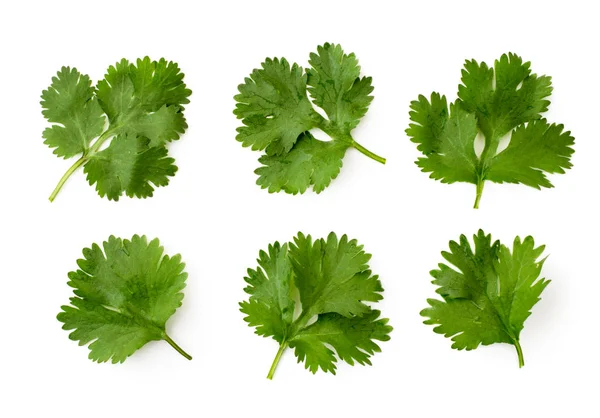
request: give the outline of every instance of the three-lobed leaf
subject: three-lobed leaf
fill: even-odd
[[[296,336],[289,341],[289,347],[293,349],[299,362],[304,362],[306,366],[312,373],[316,373],[319,369],[336,374],[336,356],[353,366],[355,362],[361,365],[371,365],[370,357],[381,350],[374,340],[387,341],[392,328],[388,325],[386,319],[380,319],[380,310],[369,310],[363,316],[346,317],[336,313],[321,314],[316,322],[299,331]]]
[[[360,77],[361,69],[355,54],[344,54],[340,45],[326,44],[317,48],[317,53],[311,53],[309,63],[312,67],[307,69],[308,80],[307,81],[309,94],[313,99],[314,104],[323,109],[327,115],[329,121],[339,129],[349,132],[359,124],[361,118],[367,113],[368,107],[373,99],[371,95],[373,90],[371,77]]]
[[[317,194],[324,190],[339,173],[346,150],[352,146],[371,158],[383,163],[385,159],[375,155],[354,141],[350,133],[366,113],[372,98],[371,77],[360,77],[360,67],[354,54],[345,54],[339,45],[326,43],[310,55],[310,68],[305,70],[297,64],[291,64],[284,58],[268,58],[238,87],[239,93],[234,98],[237,102],[234,113],[244,124],[238,128],[236,138],[244,146],[265,153],[258,160],[263,165],[255,171],[259,176],[257,184],[271,192],[284,191],[291,194],[304,193],[311,185]],[[309,131],[314,128],[319,128],[331,138],[330,142],[316,139]],[[326,113],[327,119],[316,111],[313,104],[321,108]]]
[[[177,170],[173,158],[168,157],[167,149],[163,146],[153,147],[149,145],[149,139],[142,137],[136,137],[129,134],[121,134],[114,138],[109,147],[91,156],[85,165],[84,170],[91,185],[96,184],[96,188],[101,196],[105,196],[111,200],[118,200],[123,193],[130,197],[142,197],[153,196],[153,186],[166,186],[168,182],[168,177],[173,176]]]
[[[371,258],[355,240],[349,240],[345,234],[338,240],[337,236],[332,233],[326,239],[320,239],[313,241],[310,235],[306,236],[300,232],[290,245],[290,258],[294,273],[294,282],[299,291],[300,299],[305,316],[309,318],[319,314],[334,312],[348,318],[367,313],[371,308],[363,302],[377,302],[384,297],[380,294],[383,290],[379,278],[368,269],[368,262]]]
[[[550,77],[531,74],[530,64],[514,54],[505,54],[495,62],[494,69],[473,60],[466,62],[462,74],[462,83],[459,87],[458,98],[449,108],[445,97],[433,92],[430,99],[422,96],[411,103],[410,118],[412,122],[406,132],[424,156],[417,160],[417,165],[425,172],[431,173],[430,177],[446,183],[465,182],[475,184],[477,191],[475,207],[479,204],[485,180],[501,183],[521,183],[535,188],[552,187],[545,173],[562,173],[571,166],[570,157],[573,152],[574,139],[562,125],[550,124],[540,115],[548,109],[550,101],[546,99],[552,92]],[[483,136],[485,145],[480,155],[476,154],[474,146],[479,131]],[[506,134],[510,134],[510,141],[505,149],[501,149],[500,142]]]
[[[335,141],[321,141],[317,139],[309,132],[304,132],[298,139],[292,150],[286,154],[278,156],[262,155],[258,161],[264,165],[254,171],[258,175],[257,184],[271,192],[284,191],[291,194],[304,193],[311,185],[316,193],[321,193],[338,175],[342,166],[342,160],[348,147],[346,144]]]
[[[524,365],[523,355],[519,340],[525,322],[550,280],[539,278],[544,261],[539,259],[544,250],[544,246],[535,247],[533,238],[529,236],[522,240],[518,237],[514,240],[512,251],[498,241],[492,242],[491,236],[481,230],[473,237],[475,246],[474,251],[466,237],[462,235],[459,242],[450,241],[450,252],[442,252],[442,256],[452,265],[440,264],[438,270],[434,270],[430,273],[434,279],[432,283],[438,286],[437,292],[444,300],[428,299],[429,307],[422,311],[421,315],[428,318],[424,323],[435,326],[434,331],[453,340],[452,348],[472,350],[481,345],[487,345],[495,343],[508,343],[516,346],[520,366]]]
[[[53,153],[60,157],[69,158],[85,152],[89,147],[90,141],[100,135],[104,128],[105,120],[102,109],[99,104],[88,76],[80,74],[77,70],[67,67],[63,67],[52,80],[51,86],[42,93],[42,104],[44,118],[54,124],[43,131],[44,143],[54,149]]]
[[[96,186],[98,194],[111,200],[117,200],[124,194],[130,197],[151,198],[155,187],[167,185],[177,169],[172,158],[167,157],[166,143],[179,138],[188,127],[183,114],[183,105],[189,103],[190,91],[183,82],[183,76],[177,64],[165,60],[153,61],[146,57],[133,64],[124,59],[109,68],[103,80],[93,87],[88,76],[80,74],[75,68],[63,67],[53,79],[50,87],[42,93],[43,115],[54,125],[43,132],[45,143],[51,147],[58,156],[69,158],[82,155],[65,174],[50,197],[52,201],[67,179],[74,171],[83,166],[89,183]]]
[[[380,313],[363,302],[381,300],[383,289],[379,280],[368,268],[369,256],[355,240],[350,240],[344,235],[339,240],[333,232],[327,238],[313,241],[311,237],[299,233],[292,243],[270,245],[267,251],[260,251],[257,269],[249,269],[245,280],[248,285],[244,290],[250,295],[249,300],[240,303],[240,307],[249,326],[255,327],[258,335],[274,338],[281,346],[267,377],[272,378],[282,353],[288,347],[292,348],[299,362],[304,362],[307,369],[314,373],[319,369],[335,374],[337,358],[349,363],[370,364],[370,356],[381,350],[375,341],[387,341],[392,328],[387,324],[388,320],[380,318]]]
[[[238,118],[242,119],[244,126],[237,129],[238,133],[236,139],[241,142],[243,146],[249,146],[254,150],[266,150],[266,155],[278,155],[289,152],[300,135],[304,132],[314,127],[320,116],[314,111],[306,93],[306,85],[307,77],[302,68],[296,64],[290,65],[285,58],[265,59],[261,69],[255,69],[242,85],[238,86],[239,94],[234,97],[237,102],[234,112]]]
[[[72,331],[68,337],[82,345],[89,344],[89,358],[94,361],[120,363],[150,341],[165,340],[186,358],[191,359],[166,333],[166,322],[181,305],[187,276],[180,255],[168,257],[157,239],[148,242],[145,236],[135,236],[129,241],[112,236],[100,246],[96,244],[83,250],[84,258],[77,261],[79,269],[69,273],[69,284],[75,296],[70,299],[70,305],[62,306],[62,311],[56,318],[64,324],[63,329]]]

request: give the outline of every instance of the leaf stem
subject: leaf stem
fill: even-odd
[[[286,349],[288,345],[286,341],[285,341],[280,344],[280,345],[279,349],[275,357],[268,374],[266,379],[272,380],[273,377],[278,364],[281,358],[283,353]]]
[[[192,360],[192,357],[187,353],[179,346],[165,333],[164,333],[163,337],[165,341],[184,357],[188,360]]]
[[[90,148],[89,152],[86,154],[90,155],[92,155],[96,153],[105,141],[112,136],[114,132],[119,128],[117,127],[112,127],[114,128],[110,128],[103,133]]]
[[[352,146],[360,152],[370,158],[382,164],[386,164],[386,159],[372,152],[353,140],[352,142]]]
[[[65,183],[72,174],[82,165],[87,161],[87,157],[84,155],[73,164],[65,173],[61,178],[49,198],[50,202],[53,202],[59,192]]]
[[[514,339],[513,341],[518,355],[519,364],[519,368],[522,368],[524,365],[524,358],[522,349],[520,343],[518,339]]]
[[[382,164],[386,164],[386,159],[372,152],[361,145],[354,140],[349,132],[339,128],[336,124],[322,117],[322,116],[315,112],[315,127],[319,128],[333,139],[341,141],[346,143],[353,147],[366,156]]]
[[[90,157],[94,155],[105,141],[112,136],[116,128],[112,128],[104,132],[89,149],[84,152],[82,157],[75,162],[67,171],[61,178],[49,198],[50,202],[53,202],[57,195],[60,191],[65,183],[72,174],[82,165],[89,160]]]
[[[478,210],[480,202],[482,194],[484,187],[485,180],[482,179],[478,177],[477,183],[476,186],[476,197],[475,202],[473,208]]]

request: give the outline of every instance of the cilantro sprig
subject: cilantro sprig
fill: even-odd
[[[256,328],[256,334],[266,337],[271,337],[279,343],[279,348],[267,377],[272,378],[283,353],[288,347],[293,349],[298,361],[305,363],[305,368],[315,374],[319,369],[336,374],[336,356],[350,364],[371,364],[370,357],[381,350],[374,340],[387,341],[392,328],[386,319],[380,318],[380,313],[363,302],[377,302],[383,298],[383,289],[378,277],[372,274],[367,264],[371,257],[356,240],[349,240],[345,234],[339,240],[333,232],[325,239],[312,240],[311,236],[300,233],[292,242],[281,244],[277,242],[269,246],[267,251],[260,251],[257,269],[248,269],[246,280],[248,286],[243,290],[250,295],[249,300],[239,303],[248,325]]]
[[[423,172],[431,173],[429,177],[445,183],[466,182],[476,185],[475,209],[479,207],[485,181],[500,183],[521,183],[538,189],[554,187],[544,173],[563,173],[571,166],[570,159],[573,149],[574,139],[563,125],[550,124],[540,115],[547,110],[550,103],[547,99],[552,92],[551,77],[532,74],[529,62],[525,62],[515,54],[506,54],[496,61],[493,68],[474,60],[466,61],[458,91],[458,99],[448,107],[446,97],[433,92],[429,100],[423,95],[411,103],[410,118],[412,122],[406,131],[411,140],[418,144],[417,149],[425,155],[415,162]],[[479,132],[486,142],[480,156],[475,152],[474,143]],[[499,149],[502,137],[510,133],[510,141],[506,149]]]
[[[187,276],[180,255],[173,256],[163,255],[164,251],[157,238],[148,242],[145,236],[136,235],[129,241],[112,236],[100,246],[96,244],[83,250],[84,258],[77,261],[79,269],[68,274],[69,286],[73,288],[74,297],[70,298],[70,305],[63,306],[57,318],[63,324],[63,329],[72,331],[69,335],[70,340],[79,341],[79,345],[89,344],[89,359],[98,362],[122,363],[136,351],[150,341],[164,340],[185,358],[191,361],[191,357],[166,334],[166,322],[182,304],[183,292]]]
[[[115,201],[124,193],[130,197],[146,198],[153,196],[154,186],[165,186],[177,170],[173,158],[168,157],[166,143],[179,138],[187,128],[182,105],[188,103],[191,92],[183,82],[183,74],[176,63],[168,62],[164,59],[153,61],[146,57],[133,64],[124,59],[109,68],[103,80],[93,87],[89,77],[70,67],[63,67],[52,80],[50,87],[42,93],[43,116],[54,125],[43,130],[44,144],[54,149],[54,155],[67,159],[80,155],[79,159],[67,170],[50,196],[52,202],[69,177],[82,166],[90,184],[95,186],[99,195]]]
[[[263,165],[254,172],[259,176],[257,184],[271,192],[284,191],[291,194],[304,193],[311,185],[317,194],[324,190],[339,173],[346,150],[351,147],[380,163],[385,163],[385,159],[368,150],[353,139],[351,132],[366,113],[373,98],[371,94],[373,90],[371,77],[360,77],[360,67],[355,54],[345,54],[340,45],[326,43],[318,47],[316,53],[311,53],[309,63],[311,67],[305,70],[295,63],[291,65],[285,58],[267,58],[260,68],[253,71],[238,88],[239,92],[234,98],[237,102],[234,113],[244,124],[238,128],[236,138],[244,146],[265,153],[258,160]],[[314,128],[320,128],[332,140],[324,141],[315,138],[309,131]],[[322,109],[327,117],[323,116],[314,109],[313,104]]]
[[[539,278],[545,259],[539,259],[545,249],[544,245],[536,248],[533,237],[529,236],[522,240],[517,236],[514,241],[512,251],[498,241],[492,242],[491,236],[480,230],[474,237],[474,250],[470,245],[466,235],[461,235],[459,242],[450,241],[450,252],[442,252],[443,257],[451,266],[439,263],[439,269],[431,271],[433,282],[438,287],[436,291],[444,300],[428,299],[429,306],[420,313],[428,319],[423,323],[436,326],[433,331],[453,340],[452,348],[471,350],[482,344],[507,343],[515,346],[520,367],[524,366],[524,358],[519,339],[526,319],[530,316],[532,308],[540,299],[541,294],[550,281],[543,278]]]

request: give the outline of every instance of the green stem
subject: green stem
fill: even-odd
[[[179,346],[178,346],[165,332],[163,337],[165,341],[184,357],[189,360],[192,360],[192,357],[187,353]]]
[[[485,143],[484,148],[479,159],[483,167],[483,165],[487,164],[488,160],[488,155],[495,155],[497,150],[500,138],[497,136],[495,132],[492,132],[489,137],[484,137]]]
[[[272,380],[273,377],[278,364],[281,358],[283,353],[287,347],[288,345],[286,341],[285,341],[283,342],[282,342],[277,353],[267,376],[267,379]]]
[[[522,349],[518,339],[514,339],[513,341],[518,355],[519,364],[519,368],[522,368],[524,365],[524,358]]]
[[[88,154],[87,152],[87,156],[95,154],[106,140],[111,137],[116,130],[120,128],[116,127],[115,127],[109,129],[102,134],[90,148]]]
[[[484,184],[485,180],[478,178],[476,186],[476,197],[474,205],[474,209],[478,209],[479,207],[480,202],[482,194],[484,188]]]
[[[87,157],[84,155],[73,164],[65,173],[61,178],[49,198],[50,202],[53,202],[59,192],[65,183],[72,174],[82,165],[87,161]]]
[[[293,322],[292,327],[288,334],[286,338],[289,339],[298,334],[298,332],[306,327],[308,322],[316,315],[309,310],[303,311],[297,319]]]
[[[352,143],[353,147],[357,149],[358,151],[372,159],[382,164],[386,164],[386,159],[370,151],[355,141],[353,139]]]
[[[488,160],[493,157],[496,153],[498,148],[500,138],[497,136],[495,132],[492,132],[489,137],[485,137],[485,145],[483,150],[479,158],[479,162],[477,170],[478,174],[476,188],[477,186],[477,193],[474,208],[478,210],[480,201],[484,186],[485,178],[487,171],[489,162]]]
[[[112,128],[114,129],[109,129],[103,133],[89,149],[84,152],[82,157],[73,164],[61,178],[49,198],[50,202],[53,202],[57,195],[60,191],[63,186],[70,176],[82,165],[89,160],[89,158],[95,154],[106,140],[112,136],[116,128]]]
[[[350,134],[351,133],[339,129],[336,124],[327,120],[317,113],[315,111],[314,119],[315,125],[328,135],[335,140],[341,141],[347,143],[352,146],[360,152],[370,158],[382,164],[386,164],[386,159],[370,151],[355,141]]]

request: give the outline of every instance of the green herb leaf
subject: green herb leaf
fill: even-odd
[[[446,183],[467,182],[476,185],[475,209],[479,206],[485,180],[500,183],[521,183],[538,189],[552,186],[545,173],[562,173],[571,166],[570,160],[573,150],[574,139],[562,125],[549,124],[540,114],[548,110],[548,98],[552,90],[550,77],[532,74],[529,62],[523,63],[521,58],[513,54],[504,54],[491,69],[484,63],[480,64],[473,60],[466,62],[456,102],[448,108],[445,96],[433,93],[430,100],[423,96],[412,102],[410,116],[412,122],[406,132],[424,156],[415,162],[423,171],[431,173],[430,177]],[[485,143],[481,155],[476,155],[474,149],[475,140],[478,132],[482,133]],[[502,138],[510,132],[510,141],[506,149],[499,148]]]
[[[253,150],[264,150],[265,154],[258,160],[264,165],[255,171],[259,176],[257,184],[271,192],[304,193],[311,185],[317,194],[325,189],[339,173],[346,149],[352,147],[383,164],[386,160],[374,154],[355,142],[350,133],[366,113],[372,98],[371,77],[360,77],[360,67],[354,54],[345,54],[339,45],[326,43],[309,56],[311,67],[305,71],[296,64],[290,65],[285,58],[266,59],[260,69],[255,69],[238,88],[239,94],[234,97],[237,102],[234,114],[242,120],[243,126],[239,127],[236,139]],[[332,139],[326,142],[314,138],[308,131],[318,127]],[[326,118],[320,115],[314,108],[312,103],[325,110]],[[313,99],[313,103],[308,98],[307,91]]]
[[[96,88],[92,87],[89,77],[64,66],[53,79],[50,87],[42,93],[43,115],[54,125],[43,132],[45,143],[53,148],[56,155],[67,158],[82,155],[60,180],[49,200],[54,199],[66,181],[79,167],[83,166],[91,185],[95,184],[99,195],[116,201],[124,193],[130,196],[145,198],[153,195],[154,187],[167,185],[170,177],[174,175],[177,169],[172,158],[166,158],[166,143],[179,138],[187,128],[182,105],[189,103],[188,96],[192,93],[183,82],[183,75],[176,64],[162,59],[157,62],[146,57],[133,64],[124,59],[109,68],[104,79],[99,82]],[[109,146],[101,150],[106,141],[110,141]]]
[[[256,327],[256,334],[275,339],[280,347],[267,378],[272,378],[282,354],[288,347],[293,348],[299,362],[303,361],[307,369],[314,373],[319,369],[335,374],[337,357],[352,365],[355,361],[361,364],[371,364],[370,357],[381,350],[374,340],[387,341],[392,328],[387,324],[388,320],[380,318],[380,312],[369,307],[364,301],[381,301],[383,289],[377,276],[373,275],[367,265],[370,257],[355,240],[349,240],[345,234],[339,241],[333,232],[326,239],[320,239],[313,242],[311,237],[299,233],[292,243],[270,245],[267,251],[260,251],[257,269],[249,269],[245,280],[248,285],[244,290],[250,295],[249,300],[240,303],[241,310],[245,315],[244,320],[251,326]],[[297,296],[299,300],[300,312],[295,314]]]
[[[387,325],[388,319],[379,319],[380,311],[376,310],[369,310],[362,316],[347,317],[334,313],[321,314],[316,322],[299,331],[295,337],[289,341],[289,347],[293,349],[299,362],[304,362],[306,368],[315,374],[319,369],[335,374],[336,368],[335,364],[336,358],[335,353],[342,360],[353,366],[355,361],[362,365],[371,365],[370,356],[380,351],[380,347],[373,340],[388,341],[392,327]],[[332,350],[327,346],[332,346]]]
[[[84,171],[87,175],[88,182],[92,185],[96,184],[96,189],[101,197],[105,196],[112,200],[118,200],[124,191],[130,197],[142,197],[151,196],[153,191],[151,184],[158,186],[167,186],[169,177],[174,175],[177,170],[173,158],[167,157],[167,150],[165,146],[151,146],[148,139],[143,137],[131,137],[127,134],[121,134],[113,139],[107,148],[90,156],[88,161],[84,167]]]
[[[103,243],[102,248],[96,244],[83,250],[84,259],[78,260],[79,270],[69,273],[69,284],[74,290],[75,296],[70,299],[71,305],[62,306],[62,311],[56,318],[64,324],[63,329],[72,331],[68,337],[83,346],[91,342],[89,358],[94,361],[118,363],[123,362],[137,350],[150,341],[165,340],[187,359],[192,359],[166,333],[166,322],[181,305],[187,276],[179,254],[173,257],[165,256],[157,238],[148,242],[145,236],[135,236],[130,240],[122,240],[113,236]]]
[[[264,165],[255,171],[259,176],[257,183],[271,192],[277,192],[281,190],[291,194],[304,193],[311,184],[314,191],[318,193],[324,190],[339,173],[342,166],[342,160],[348,147],[345,143],[334,141],[321,141],[314,138],[309,132],[304,132],[298,139],[293,149],[288,154],[271,156],[265,154],[259,158],[259,162]]]
[[[43,114],[48,121],[56,124],[45,129],[43,133],[44,143],[54,149],[54,154],[60,157],[70,158],[87,150],[92,139],[100,135],[103,129],[105,121],[102,110],[94,93],[94,89],[88,76],[80,74],[77,70],[63,67],[52,80],[52,86],[43,92],[42,99]]]
[[[529,316],[533,307],[540,299],[541,294],[550,281],[539,277],[545,259],[539,260],[544,250],[545,246],[535,247],[534,240],[530,235],[522,241],[518,236],[514,241],[512,251],[498,241],[492,243],[491,235],[487,235],[481,230],[474,237],[475,251],[471,247],[465,235],[461,235],[459,243],[450,241],[450,252],[442,252],[442,256],[454,267],[443,264],[439,264],[439,269],[431,272],[434,279],[433,283],[438,286],[437,292],[444,300],[428,299],[430,307],[423,310],[420,315],[429,318],[423,323],[435,326],[434,331],[453,340],[452,348],[471,350],[477,348],[480,344],[507,343],[514,345],[518,354],[520,368],[524,365],[523,355],[519,340],[525,321]]]

